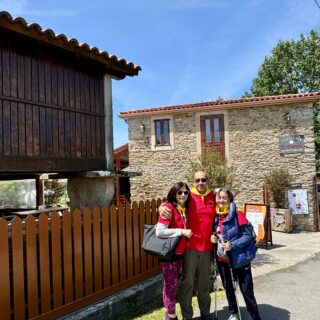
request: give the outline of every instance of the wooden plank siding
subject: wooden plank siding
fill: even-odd
[[[99,208],[87,208],[82,212],[77,208],[72,213],[65,211],[62,215],[56,212],[51,213],[42,213],[37,218],[31,215],[23,220],[16,216],[11,222],[0,217],[0,254],[2,270],[0,277],[0,304],[2,320],[49,319],[54,319],[125,289],[160,272],[159,264],[157,259],[147,255],[141,251],[141,242],[143,235],[143,224],[148,223],[157,223],[157,208],[162,201],[153,200],[144,202],[123,205]]]
[[[73,57],[62,50],[44,45],[31,39],[27,41],[18,35],[0,29],[0,172],[56,172],[102,170],[106,169],[105,152],[104,122],[103,71],[99,65],[91,61]]]

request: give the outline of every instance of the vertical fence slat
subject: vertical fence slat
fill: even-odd
[[[29,215],[26,220],[26,248],[27,276],[28,298],[28,317],[31,318],[37,316],[39,313],[39,298],[38,293],[39,295],[38,285],[39,287],[38,280],[38,271],[37,254],[38,250],[36,238],[36,223],[35,218],[31,215]]]
[[[132,222],[132,211],[130,205],[131,204],[127,204],[125,208],[126,212],[125,214],[126,224],[126,244],[127,268],[127,272],[128,278],[134,277],[133,276],[134,263],[133,240],[133,234],[132,227],[133,229]]]
[[[63,220],[63,268],[64,290],[64,302],[65,304],[69,303],[73,301],[73,273],[72,250],[72,238],[71,233],[72,235],[71,222],[71,213],[67,210],[63,215],[62,222]]]
[[[21,320],[25,319],[25,314],[24,283],[24,272],[23,268],[24,264],[23,259],[23,252],[22,229],[22,222],[20,218],[16,217],[12,220],[12,262],[13,274],[12,272],[13,278],[13,292],[14,314],[14,319]]]
[[[82,238],[82,217],[81,212],[79,209],[75,209],[73,213],[73,225],[74,253],[74,261],[76,261],[75,265],[74,265],[75,287],[75,299],[79,299],[83,297],[83,261]]]
[[[61,220],[60,216],[57,212],[53,212],[51,216],[51,226],[52,248],[52,274],[53,296],[53,307],[56,308],[62,305],[62,281],[61,258]]]
[[[140,201],[139,204],[139,219],[140,237],[140,244],[142,244],[144,231],[144,226],[146,222],[145,210],[145,206],[143,201]],[[147,271],[147,254],[141,250],[141,245],[139,246],[141,253],[141,271],[142,273]]]
[[[156,224],[158,219],[157,209],[160,205],[162,203],[159,199],[158,203],[157,201],[153,199],[151,202],[152,214],[152,224]],[[155,267],[159,265],[159,261],[157,257],[153,257],[153,267]]]
[[[89,208],[85,208],[84,213],[84,254],[85,262],[84,266],[85,286],[85,295],[90,295],[93,291],[93,286],[92,261],[93,263],[92,256],[92,237],[91,212]]]
[[[126,258],[126,246],[125,242],[126,240],[125,233],[126,235],[125,226],[125,213],[123,204],[121,203],[118,208],[118,222],[119,242],[119,256],[120,282],[125,281],[127,277],[126,274],[127,267]]]
[[[101,222],[100,209],[98,208],[94,208],[93,213],[93,238],[94,260],[94,290],[97,291],[101,290],[102,286],[102,272],[101,267],[102,269],[101,256],[101,230],[100,225],[101,227],[100,220]]]
[[[134,274],[136,275],[140,273],[141,271],[141,258],[140,239],[140,233],[139,214],[139,210],[138,206],[136,202],[135,201],[132,205],[133,216],[133,220],[134,230],[133,228],[134,233],[133,238],[134,258]]]
[[[9,237],[8,232],[8,222],[4,219],[0,219],[0,259],[1,263],[0,282],[0,302],[1,318],[4,320],[10,320],[10,277],[9,254],[9,245],[8,241]]]
[[[41,313],[47,312],[51,310],[50,291],[50,271],[49,248],[49,235],[48,220],[48,216],[44,213],[39,216],[39,250],[40,258],[39,256],[40,266],[40,286],[41,308]]]
[[[103,287],[106,288],[111,285],[111,267],[110,260],[111,262],[110,255],[110,236],[109,219],[110,215],[109,214],[109,208],[103,206],[102,211],[102,241],[103,263]]]
[[[116,207],[113,204],[110,208],[110,225],[111,245],[111,268],[112,276],[111,274],[112,283],[113,285],[118,283],[119,281],[119,267],[118,258],[119,256],[118,239],[117,214]]]

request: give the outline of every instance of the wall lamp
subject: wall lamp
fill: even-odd
[[[291,119],[291,116],[289,112],[285,114],[285,119],[288,123]]]
[[[140,127],[140,132],[143,133],[145,132],[145,125],[141,122],[140,126],[139,129]]]

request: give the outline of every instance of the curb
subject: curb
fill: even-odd
[[[162,293],[162,273],[138,284],[123,290],[122,291],[107,298],[94,303],[76,311],[56,319],[59,320],[87,320],[91,319],[100,320],[111,320],[119,319],[124,313],[128,312],[134,308],[144,305],[154,299],[158,298]]]

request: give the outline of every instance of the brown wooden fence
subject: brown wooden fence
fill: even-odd
[[[87,208],[82,212],[77,209],[72,213],[67,211],[61,216],[57,211],[50,215],[43,213],[37,218],[33,216],[29,216],[24,220],[17,217],[10,221],[0,218],[0,259],[1,263],[0,282],[0,307],[2,320],[13,319],[17,320],[30,319],[54,319],[115,293],[160,272],[158,260],[141,252],[141,245],[144,224],[156,223],[157,217],[156,210],[161,201],[152,200],[119,207]]]

